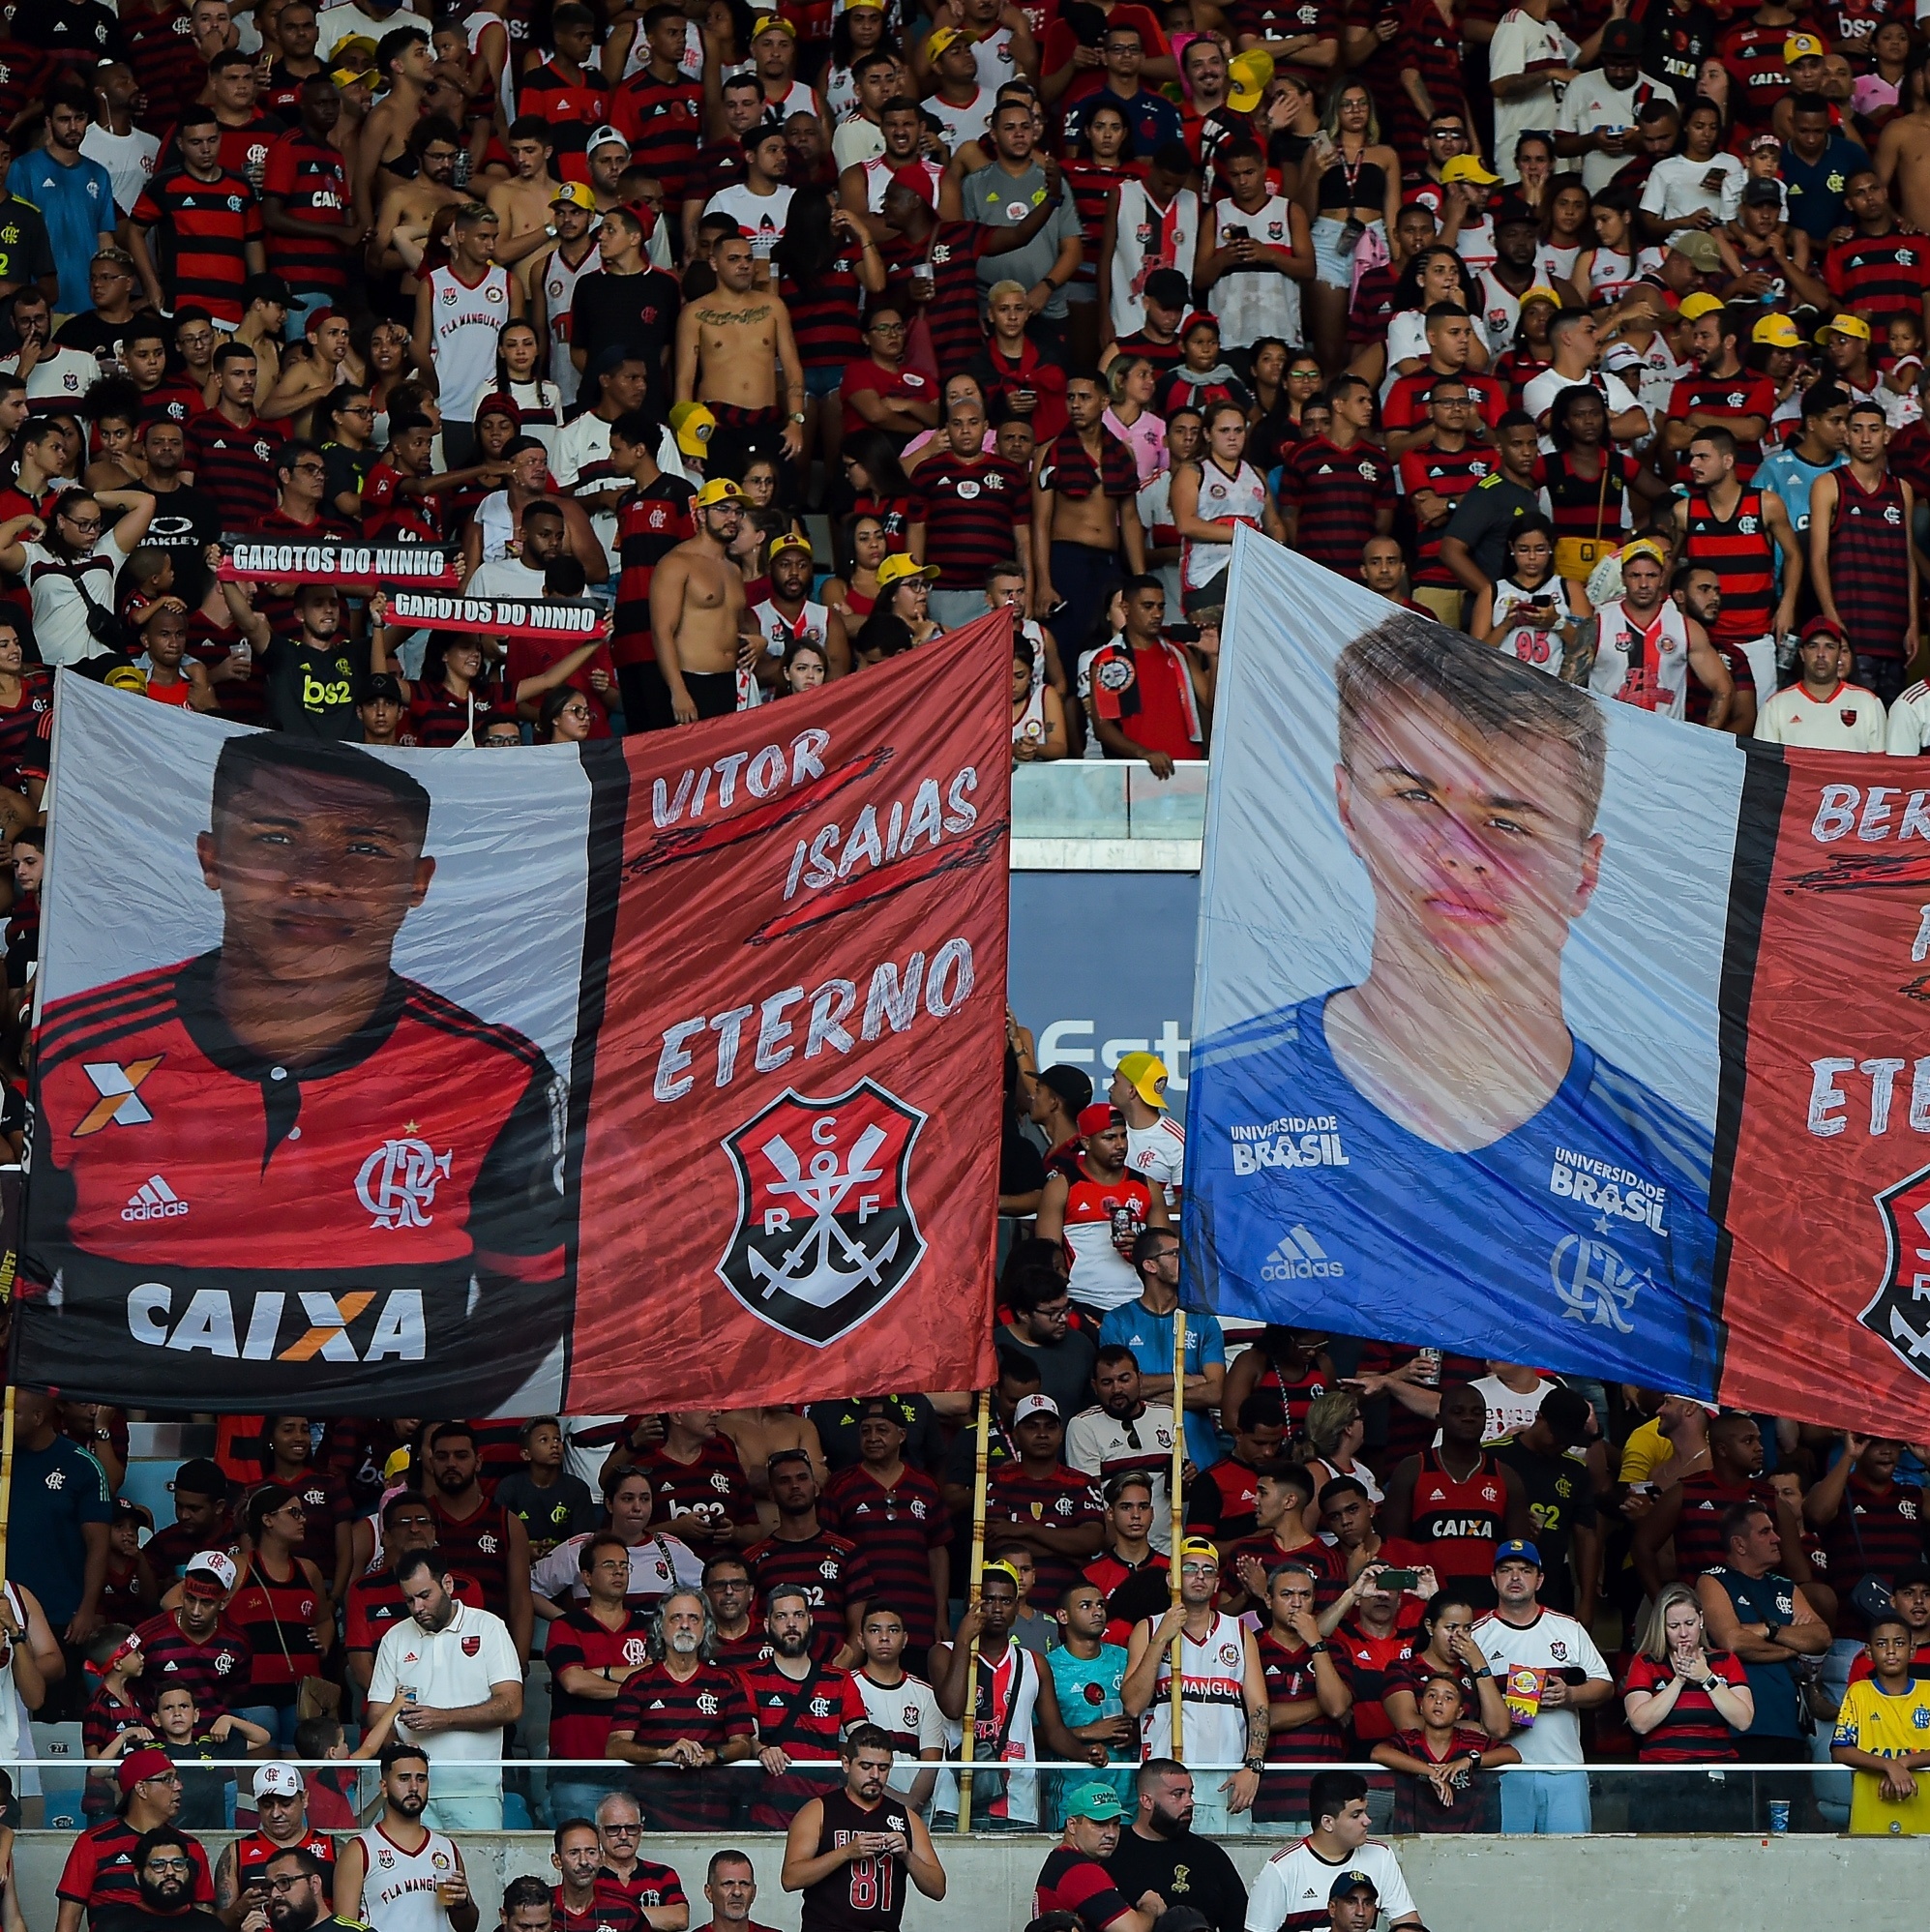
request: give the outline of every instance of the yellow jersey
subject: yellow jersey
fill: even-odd
[[[1913,1679],[1903,1695],[1886,1695],[1872,1679],[1851,1684],[1839,1711],[1832,1742],[1886,1758],[1930,1752],[1930,1680]],[[1855,1771],[1850,1825],[1851,1835],[1918,1835],[1930,1833],[1930,1765],[1917,1771],[1917,1796],[1896,1804],[1884,1798],[1881,1774],[1859,1769]]]

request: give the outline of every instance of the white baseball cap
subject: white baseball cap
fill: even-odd
[[[255,1797],[272,1796],[286,1798],[298,1798],[304,1795],[305,1787],[300,1773],[294,1766],[283,1762],[272,1762],[260,1767],[254,1775],[253,1790]]]
[[[1056,1419],[1060,1414],[1060,1410],[1054,1399],[1043,1394],[1034,1393],[1021,1398],[1015,1408],[1013,1420],[1015,1425],[1036,1414],[1048,1414]]]
[[[606,124],[594,130],[585,145],[585,154],[611,143],[623,147],[627,155],[631,150],[628,141],[613,126]]]
[[[184,1587],[199,1576],[211,1578],[219,1585],[221,1594],[225,1595],[234,1590],[237,1579],[236,1564],[226,1553],[219,1551],[204,1551],[192,1558],[184,1571]]]

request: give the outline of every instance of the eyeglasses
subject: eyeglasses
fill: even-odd
[[[337,413],[358,416],[373,416],[372,405],[367,402],[349,404]]]
[[[628,1837],[640,1836],[640,1824],[611,1824],[599,1827],[605,1836],[624,1836]]]
[[[325,465],[317,461],[306,461],[297,462],[291,466],[291,473],[312,476],[326,476]]]
[[[78,533],[84,535],[98,535],[103,527],[102,520],[96,519],[83,520],[71,515],[63,514],[59,520],[68,523]]]
[[[151,1872],[163,1872],[173,1871],[185,1873],[191,1869],[191,1861],[185,1858],[166,1858],[151,1856],[144,1861],[145,1869]]]

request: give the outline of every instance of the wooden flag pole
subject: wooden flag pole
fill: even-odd
[[[1183,1307],[1174,1310],[1173,1386],[1173,1444],[1170,1478],[1171,1531],[1171,1603],[1176,1606],[1181,1602],[1181,1545],[1183,1538],[1183,1470],[1185,1445],[1183,1416],[1186,1337],[1186,1314]],[[1173,1636],[1170,1656],[1171,1705],[1171,1756],[1180,1760],[1182,1751],[1184,1625]]]
[[[979,1393],[968,1607],[975,1610],[980,1602],[985,1553],[989,1461],[993,1393],[990,1386]],[[963,1768],[958,1775],[959,1798],[957,1832],[963,1836],[970,1831],[972,1776],[970,1767],[974,1756],[978,1649],[975,1637],[969,1648],[961,1749]]]
[[[6,1385],[4,1401],[4,1419],[0,1421],[0,1591],[4,1591],[7,1576],[8,1537],[11,1504],[11,1491],[15,1451],[16,1388],[11,1382]]]

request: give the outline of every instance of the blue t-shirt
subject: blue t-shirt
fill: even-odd
[[[1131,131],[1134,154],[1148,158],[1159,145],[1183,139],[1183,123],[1179,109],[1163,95],[1143,89],[1131,97],[1121,96],[1103,84],[1099,91],[1067,109],[1064,126],[1065,148],[1069,153],[1083,141],[1085,120],[1100,105],[1111,105],[1122,111]]]
[[[109,1522],[111,1494],[106,1475],[94,1456],[59,1434],[45,1450],[15,1449],[10,1503],[9,1576],[37,1596],[54,1632],[62,1630],[81,1605],[86,1553],[82,1525]]]
[[[1293,1325],[1333,1324],[1353,1333],[1452,1348],[1479,1356],[1535,1361],[1713,1400],[1720,1358],[1711,1282],[1717,1230],[1708,1212],[1712,1138],[1700,1124],[1573,1038],[1570,1069],[1548,1104],[1514,1131],[1470,1153],[1444,1150],[1390,1119],[1354,1087],[1332,1057],[1323,1025],[1327,994],[1250,1021],[1196,1045],[1189,1128],[1188,1242],[1210,1223],[1218,1274],[1213,1297],[1220,1310]],[[1187,1271],[1194,1282],[1213,1279],[1195,1256]]]
[[[1779,173],[1786,187],[1790,224],[1805,231],[1818,246],[1826,242],[1831,230],[1844,222],[1844,192],[1851,177],[1873,164],[1866,150],[1838,132],[1832,133],[1817,162],[1805,163],[1787,141],[1782,147]]]
[[[1062,1720],[1070,1730],[1124,1713],[1121,1689],[1129,1655],[1124,1648],[1102,1643],[1096,1659],[1075,1658],[1062,1645],[1045,1658],[1051,1670]],[[1099,1781],[1112,1785],[1125,1801],[1136,1804],[1136,1770],[1099,1771],[1089,1769],[1053,1774],[1053,1828],[1063,1828],[1063,1801],[1086,1782]],[[1111,1749],[1113,1759],[1133,1765],[1140,1755],[1135,1743]]]
[[[1799,535],[1808,530],[1810,489],[1816,479],[1847,464],[1848,455],[1840,452],[1831,462],[1819,466],[1798,457],[1793,445],[1775,450],[1758,468],[1754,481],[1756,489],[1772,490],[1782,501],[1795,531]],[[1777,582],[1781,582],[1783,557],[1778,545],[1775,559]]]
[[[1796,1739],[1803,1736],[1799,1704],[1800,1690],[1798,1668],[1793,1658],[1786,1662],[1759,1664],[1744,1661],[1743,1668],[1754,1702],[1754,1716],[1748,1728],[1748,1736]],[[1795,1618],[1795,1586],[1789,1578],[1772,1571],[1756,1580],[1725,1564],[1717,1564],[1703,1573],[1722,1585],[1734,1605],[1739,1623],[1785,1628]]]
[[[1143,1373],[1171,1376],[1173,1357],[1173,1314],[1154,1315],[1137,1300],[1109,1310],[1101,1320],[1100,1346],[1123,1346],[1131,1350]],[[1217,1318],[1206,1312],[1188,1312],[1184,1369],[1189,1376],[1201,1374],[1205,1365],[1226,1362],[1224,1339]],[[1209,1414],[1189,1410],[1184,1416],[1187,1454],[1198,1469],[1203,1469],[1223,1458],[1218,1434]]]
[[[91,309],[89,266],[102,246],[100,235],[114,232],[117,217],[110,178],[102,163],[84,156],[71,166],[62,166],[43,148],[17,156],[7,174],[9,192],[37,205],[44,219],[59,275],[58,312],[76,313]]]

